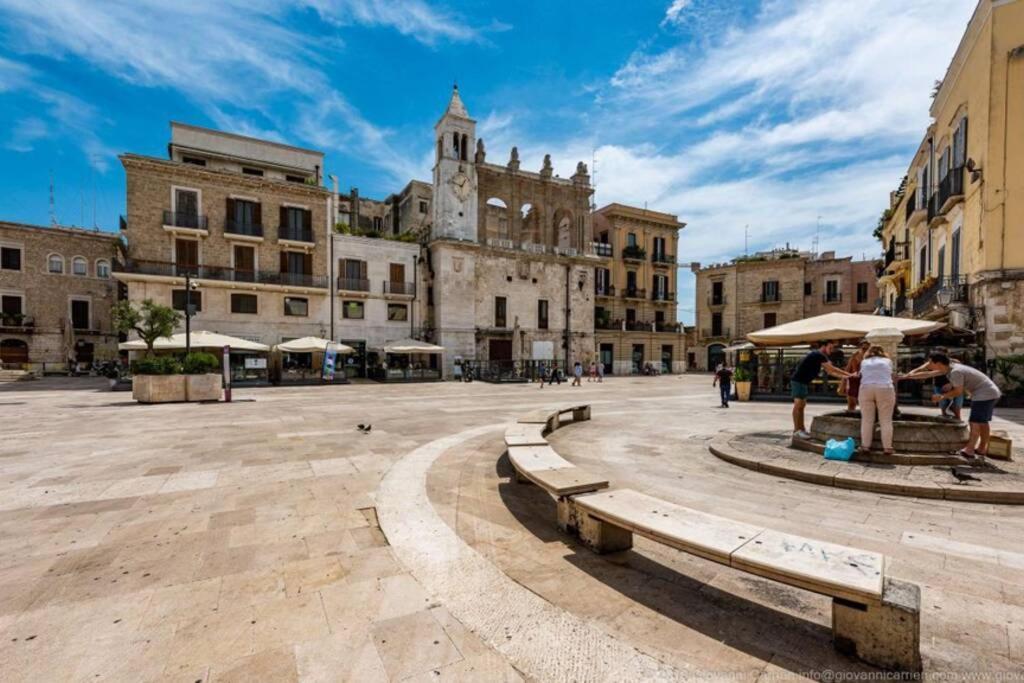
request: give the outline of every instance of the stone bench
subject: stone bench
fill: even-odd
[[[539,410],[522,417],[516,421],[520,424],[542,424],[546,425],[547,431],[553,431],[558,429],[561,425],[561,416],[572,412],[572,421],[575,422],[589,420],[591,416],[590,404],[581,404],[562,408],[555,411],[551,411]]]
[[[832,627],[836,648],[882,668],[911,672],[920,672],[920,592],[918,586],[885,577],[884,555],[788,534],[690,509],[627,488],[573,496],[570,503],[577,509],[567,514],[575,520],[581,541],[600,554],[630,549],[634,533],[677,549],[766,578],[831,597],[833,601]]]

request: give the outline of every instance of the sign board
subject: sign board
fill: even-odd
[[[554,360],[554,341],[532,341],[532,360]]]
[[[329,342],[326,346],[323,359],[322,375],[322,379],[327,382],[331,382],[334,380],[337,351],[337,345],[333,342]]]
[[[267,359],[262,357],[246,357],[244,360],[244,367],[247,369],[267,369]]]

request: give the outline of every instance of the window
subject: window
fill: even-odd
[[[62,256],[55,254],[51,254],[48,258],[48,272],[55,274],[62,274],[64,271],[64,260]]]
[[[632,324],[636,322],[636,310],[632,308],[628,308],[626,311],[626,321],[627,325]]]
[[[841,300],[841,295],[839,291],[839,280],[831,279],[826,281],[826,286],[825,301],[828,303],[833,303]]]
[[[406,304],[388,304],[387,312],[389,321],[408,321],[408,308]]]
[[[345,301],[342,305],[343,318],[348,319],[364,319],[364,303],[356,301]]]
[[[777,325],[777,314],[774,312],[765,312],[763,318],[763,327],[768,328],[773,327]]]
[[[246,281],[250,282],[255,281],[255,248],[251,246],[234,245],[233,250],[233,256],[234,280],[239,281]]]
[[[610,293],[610,286],[611,276],[610,269],[604,268],[596,268],[595,274],[596,292],[603,295]]]
[[[262,236],[261,204],[257,202],[229,197],[226,201],[227,228],[229,232]]]
[[[19,295],[5,295],[0,296],[0,311],[6,319],[7,316],[20,317],[24,314],[23,305],[23,298]]]
[[[264,176],[264,172],[262,169],[258,169],[249,167],[243,167],[242,170],[243,174],[260,177]]]
[[[546,330],[549,326],[548,315],[548,301],[542,299],[538,301],[538,324],[537,322],[538,329]]]
[[[284,315],[289,316],[308,317],[308,299],[297,297],[284,297]]]
[[[0,248],[0,269],[17,271],[21,271],[22,253],[21,247],[4,246]]]
[[[381,232],[383,229],[383,222],[382,217],[376,216],[372,218],[373,230],[376,232]]]
[[[951,239],[950,271],[950,275],[953,279],[959,277],[960,273],[961,232],[959,227],[953,231]]]
[[[813,289],[812,282],[804,282],[804,296],[811,296],[813,293]]]
[[[199,259],[198,254],[198,241],[177,238],[175,241],[175,262],[178,274],[181,275],[186,271],[194,273],[197,272]]]
[[[339,277],[338,288],[342,290],[357,291],[369,291],[369,283],[367,277],[367,265],[366,261],[354,259],[341,259],[339,262]]]
[[[656,260],[664,260],[666,253],[666,240],[662,237],[655,237],[653,240],[653,252],[652,257]]]
[[[292,175],[286,175],[285,180],[289,182],[305,184],[306,178],[302,176]]]
[[[716,312],[712,314],[712,321],[711,336],[716,337],[721,336],[723,331],[722,326],[722,313]]]
[[[506,327],[507,321],[507,299],[504,297],[495,297],[495,327],[500,328]]]
[[[637,288],[637,273],[634,271],[627,271],[627,281],[626,286],[629,293],[635,292]]]
[[[857,283],[857,287],[856,300],[858,304],[862,304],[868,302],[868,283],[864,282],[859,282],[861,283]]]
[[[201,158],[188,156],[183,156],[182,159],[183,163],[195,165],[200,166],[206,166],[206,160]]]
[[[922,282],[926,279],[928,272],[928,261],[927,244],[922,243],[919,250],[918,269],[918,282]]]
[[[257,295],[251,294],[231,294],[231,312],[242,314],[256,314],[258,311]]]
[[[428,211],[428,202],[421,200],[419,202],[419,214],[426,214]]]
[[[110,274],[110,262],[106,260],[102,259],[96,262],[96,276],[100,278],[108,278]]]
[[[779,285],[778,281],[762,281],[762,292],[761,301],[766,302],[775,302],[780,301]]]
[[[182,311],[186,311],[186,302],[190,302],[194,313],[202,310],[202,292],[193,290],[190,297],[186,297],[187,289],[172,290],[172,306],[175,310]]]
[[[710,305],[715,306],[719,306],[724,305],[725,298],[724,297],[724,283],[721,281],[714,281],[712,284],[711,298]]]
[[[405,264],[399,263],[389,263],[389,281],[391,285],[391,292],[399,294],[412,294],[412,291],[406,291],[405,282]]]
[[[91,329],[90,310],[90,303],[88,300],[74,299],[70,301],[70,310],[73,329],[84,330]]]
[[[627,236],[627,246],[632,247],[637,247],[637,238],[636,234],[631,232]]]
[[[299,207],[281,206],[280,211],[280,221],[281,231],[278,238],[312,242],[312,216],[309,210]]]
[[[72,261],[72,274],[79,276],[87,276],[87,263],[84,257],[74,257]]]

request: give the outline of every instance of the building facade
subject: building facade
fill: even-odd
[[[853,261],[851,257],[837,257],[833,251],[816,255],[787,248],[735,259],[731,262],[704,267],[692,263],[691,268],[696,275],[695,328],[694,360],[700,370],[713,369],[724,356],[724,349],[732,342],[745,340],[747,334],[766,328],[830,312],[873,313],[880,303],[875,277],[878,264],[873,261]]]
[[[127,256],[116,270],[116,277],[126,284],[129,301],[151,300],[184,311],[186,303],[185,276],[189,276],[199,287],[189,295],[194,309],[193,328],[226,334],[270,345],[302,336],[330,336],[332,284],[328,276],[331,194],[321,186],[323,155],[318,152],[172,122],[168,160],[125,153],[120,157],[127,176],[127,213],[122,228],[127,239]]]
[[[878,281],[885,311],[892,315],[947,321],[953,327],[973,331],[989,359],[1024,352],[1024,116],[1024,3],[1020,0],[980,0],[945,75],[935,92],[930,112],[932,118],[901,185],[890,195],[889,206],[880,219],[877,233],[885,253],[884,268]]]
[[[5,366],[42,371],[63,369],[70,363],[85,363],[116,358],[118,336],[112,325],[111,310],[118,297],[117,283],[111,276],[113,264],[119,259],[121,243],[117,234],[75,228],[34,226],[17,223],[0,222],[0,362]]]
[[[594,268],[598,260],[591,245],[590,178],[582,161],[570,179],[555,177],[549,156],[538,173],[522,170],[515,147],[506,165],[488,163],[483,141],[476,138],[474,125],[455,87],[447,109],[435,126],[436,153],[433,177],[431,231],[421,275],[426,299],[425,326],[432,340],[446,348],[446,375],[458,356],[492,366],[530,360],[590,363],[594,358]]]
[[[664,373],[686,371],[686,346],[682,327],[677,320],[677,263],[678,233],[685,225],[674,215],[618,204],[609,204],[593,214],[593,229],[596,248],[607,261],[595,269],[595,330],[598,359],[608,374],[633,374],[641,372],[649,365]]]

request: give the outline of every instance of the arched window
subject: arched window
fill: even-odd
[[[466,134],[462,134],[461,138],[460,153],[460,160],[467,161],[468,137]]]
[[[104,259],[101,259],[96,261],[96,276],[100,278],[108,278],[110,274],[110,262]]]
[[[486,237],[490,238],[505,239],[510,239],[508,208],[506,203],[502,200],[493,196],[487,200],[485,206],[485,221]]]
[[[452,158],[458,159],[460,154],[459,143],[460,139],[458,133],[453,133],[452,137],[453,141],[453,145],[454,157]]]
[[[542,242],[538,217],[539,213],[531,203],[523,203],[520,208],[522,220],[521,225],[521,239],[525,241],[538,243]]]
[[[443,154],[443,135],[438,138],[437,145],[437,159],[438,161],[442,158]]]
[[[562,249],[567,249],[574,246],[573,227],[572,213],[564,209],[560,209],[555,213],[554,220],[554,239],[557,246]]]
[[[72,274],[76,276],[85,276],[88,274],[86,258],[79,256],[72,258]]]
[[[49,254],[47,261],[47,268],[49,273],[60,274],[64,273],[64,258],[58,254]]]

